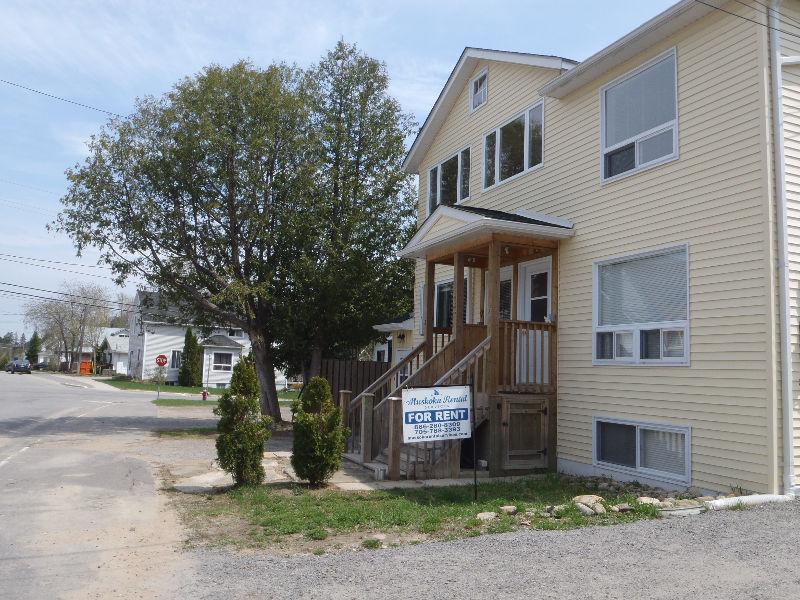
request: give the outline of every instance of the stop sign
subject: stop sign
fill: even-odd
[[[166,355],[162,354],[156,357],[156,363],[159,367],[163,367],[167,365],[168,360]]]

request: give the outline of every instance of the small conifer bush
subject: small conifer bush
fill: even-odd
[[[218,458],[221,467],[233,476],[235,485],[258,484],[263,482],[265,474],[261,461],[265,442],[271,437],[271,417],[261,415],[259,401],[259,385],[252,357],[243,357],[234,367],[230,387],[220,398],[214,413],[220,417],[217,427],[219,434],[216,443]]]
[[[292,407],[294,436],[291,463],[298,476],[316,487],[328,480],[340,467],[346,439],[350,432],[341,425],[341,409],[334,404],[329,383],[323,377],[314,377],[309,382],[299,399],[294,402]]]

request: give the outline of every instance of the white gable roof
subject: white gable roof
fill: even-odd
[[[554,240],[565,239],[573,236],[575,232],[573,223],[565,219],[528,211],[520,211],[516,213],[506,213],[495,210],[463,206],[444,206],[440,205],[425,221],[406,246],[398,255],[403,258],[425,258],[428,252],[455,242],[470,240],[481,234],[500,233],[528,236]],[[451,219],[457,224],[442,234],[429,234],[435,225],[444,218]]]
[[[450,112],[457,98],[480,60],[487,60],[525,65],[561,71],[572,67],[578,63],[561,57],[467,47],[465,48],[407,155],[403,164],[406,171],[414,173],[418,172],[421,160],[445,119]]]

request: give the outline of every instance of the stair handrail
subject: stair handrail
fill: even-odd
[[[390,380],[409,364],[421,353],[425,350],[426,342],[424,341],[417,346],[405,357],[393,367],[388,370],[361,392],[356,397],[350,404],[350,410],[353,411],[361,402],[361,397],[366,394],[374,393],[378,389]]]
[[[375,405],[373,410],[376,411],[390,398],[398,395],[402,389],[410,386],[418,377],[420,373],[424,372],[426,367],[435,360],[450,347],[455,345],[455,338],[446,344],[435,354],[423,363],[418,370],[413,373],[378,403]]]
[[[491,347],[491,335],[488,336],[447,372],[434,383],[433,386],[445,385],[451,381],[454,376],[464,371],[471,363],[480,358]]]

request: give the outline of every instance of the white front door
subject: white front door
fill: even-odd
[[[519,265],[518,300],[518,314],[521,320],[539,323],[550,321],[551,305],[551,281],[552,261],[549,256]],[[549,384],[549,362],[548,358],[549,332],[521,330],[517,333],[517,384]]]

